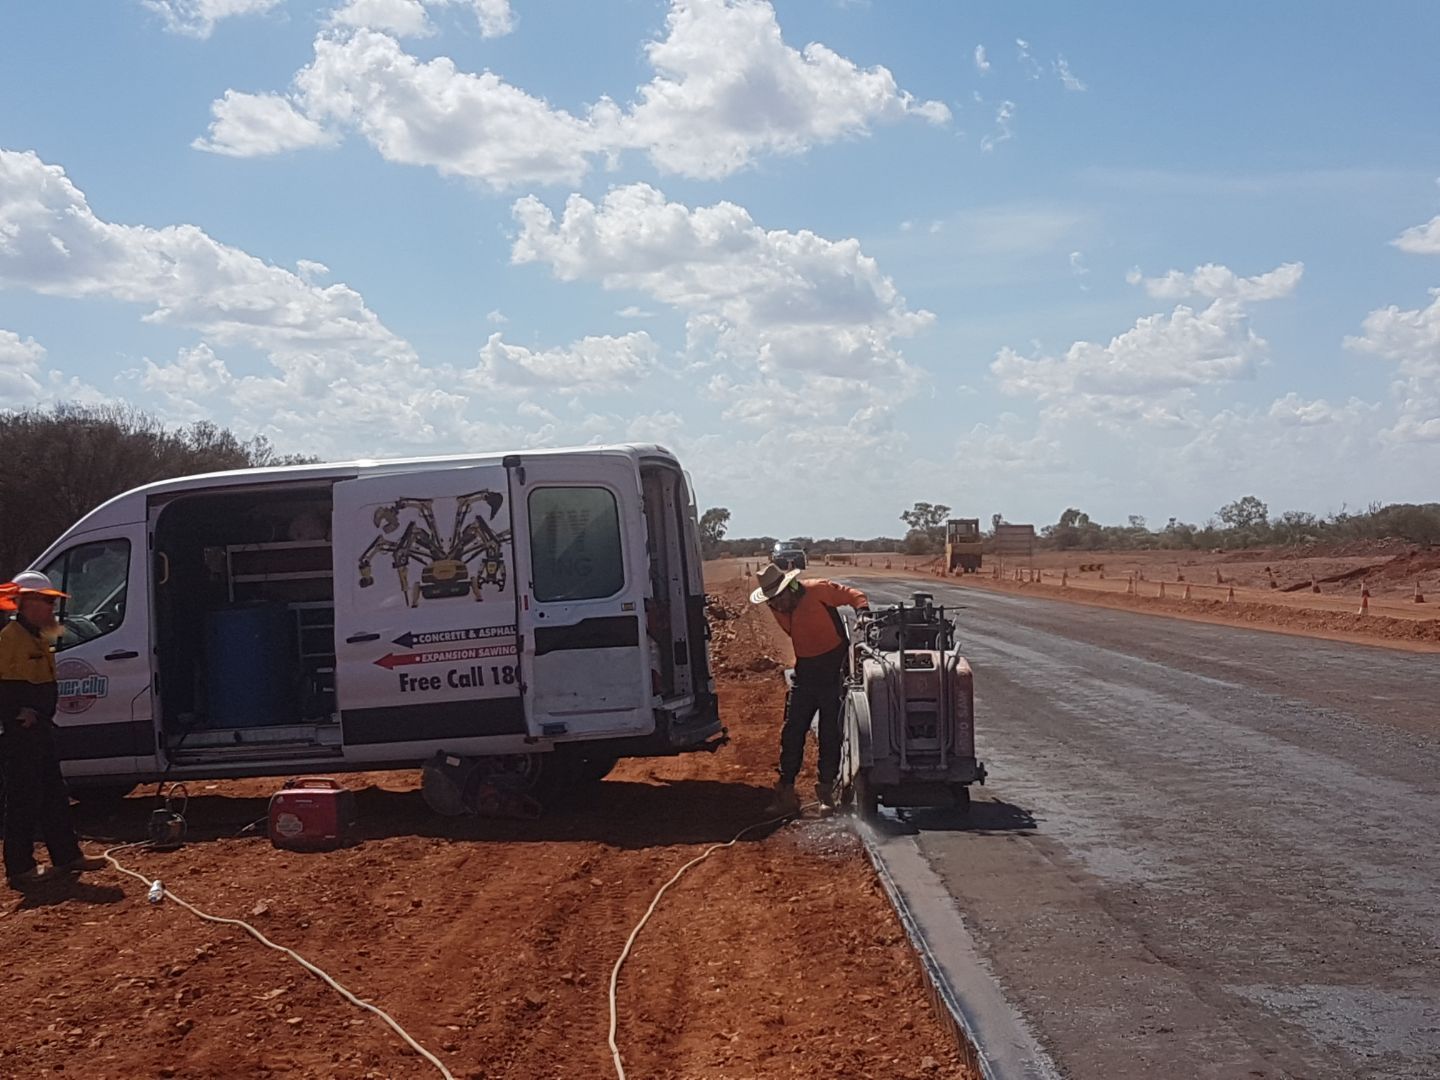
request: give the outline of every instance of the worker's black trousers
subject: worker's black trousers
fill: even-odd
[[[812,718],[819,712],[818,731],[819,752],[818,777],[822,784],[832,784],[838,776],[841,743],[840,714],[846,646],[842,646],[819,657],[798,659],[795,668],[795,679],[781,736],[780,779],[782,783],[794,783],[803,763],[805,740]]]
[[[0,766],[3,770],[5,807],[4,830],[4,863],[7,877],[14,877],[33,869],[36,865],[33,849],[37,825],[53,864],[64,865],[82,856],[71,821],[68,794],[55,751],[51,723],[43,720],[28,729],[10,723],[0,738]]]

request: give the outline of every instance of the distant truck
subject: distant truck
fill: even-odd
[[[947,573],[968,573],[978,572],[982,564],[982,542],[979,519],[949,519],[946,524],[945,564]]]

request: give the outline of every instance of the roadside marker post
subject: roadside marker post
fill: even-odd
[[[1235,594],[1233,585],[1231,585],[1228,590],[1227,599],[1227,603],[1235,603]]]
[[[1321,590],[1317,581],[1312,573],[1310,591],[1314,594],[1319,594]]]
[[[1425,601],[1421,587],[1421,583],[1417,578],[1413,599],[1413,603],[1424,603]]]
[[[1159,598],[1164,599],[1166,598],[1166,584],[1163,580],[1159,582]]]
[[[1370,592],[1368,588],[1368,582],[1362,582],[1361,589],[1361,600],[1358,614],[1363,615],[1368,615],[1369,606]]]
[[[1191,587],[1187,582],[1184,592],[1183,599],[1188,601],[1192,599],[1191,591]]]

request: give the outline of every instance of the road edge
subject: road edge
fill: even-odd
[[[984,1080],[1058,1080],[1060,1074],[984,964],[954,899],[910,836],[882,838],[867,824],[857,820],[855,831],[906,934],[908,943],[920,966],[932,1004],[949,1029],[966,1064]]]

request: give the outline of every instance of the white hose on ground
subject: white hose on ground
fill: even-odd
[[[163,895],[203,920],[218,924],[239,927],[251,935],[262,944],[286,955],[327,984],[352,1004],[378,1016],[416,1052],[436,1068],[446,1080],[455,1080],[453,1075],[440,1060],[422,1046],[390,1016],[379,1008],[359,998],[324,971],[294,951],[271,941],[255,928],[242,920],[212,915],[200,910],[164,887]],[[124,866],[114,857],[113,852],[128,848],[146,846],[143,842],[115,846],[104,852],[104,857],[119,870],[149,886],[150,879]]]
[[[716,851],[734,846],[748,833],[768,825],[785,822],[818,803],[807,803],[795,814],[788,814],[758,822],[743,829],[727,842],[717,843],[683,865],[676,872],[656,893],[644,915],[631,932],[620,955],[612,969],[609,986],[609,1025],[608,1042],[618,1080],[627,1080],[626,1074],[617,1041],[618,1019],[618,982],[620,971],[628,957],[638,936],[657,908],[662,897],[687,871],[707,858]]]

